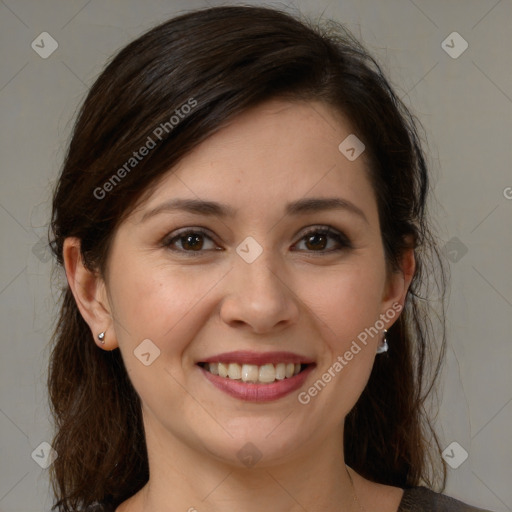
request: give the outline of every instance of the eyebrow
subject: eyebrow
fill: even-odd
[[[165,202],[146,212],[141,219],[142,222],[160,213],[169,212],[183,211],[196,214],[219,217],[221,218],[232,217],[236,216],[237,210],[228,205],[212,201],[193,199],[175,199]],[[286,204],[285,209],[285,214],[290,215],[298,215],[329,210],[344,210],[360,217],[369,225],[369,221],[363,211],[353,203],[345,199],[334,197],[328,198],[305,198]]]

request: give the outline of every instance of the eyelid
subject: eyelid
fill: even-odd
[[[220,245],[216,242],[216,238],[210,230],[206,228],[198,226],[188,226],[173,231],[164,237],[161,243],[162,246],[174,252],[177,252],[183,254],[194,255],[198,255],[206,251],[203,250],[199,251],[187,251],[180,249],[171,249],[170,246],[173,241],[189,233],[200,234],[209,239],[217,245]]]
[[[332,253],[353,248],[350,238],[343,232],[329,225],[323,225],[315,224],[304,228],[295,236],[299,237],[293,246],[303,241],[304,238],[310,234],[319,233],[327,235],[338,242],[342,248],[318,251],[304,251],[310,254],[315,254],[319,255]],[[210,230],[206,228],[198,226],[188,226],[183,228],[180,228],[165,236],[162,241],[162,245],[172,251],[182,254],[198,256],[205,252],[211,252],[212,250],[187,251],[182,249],[170,249],[171,242],[189,233],[200,234],[208,238],[217,245],[216,238]],[[223,250],[216,247],[214,250]]]
[[[199,226],[186,226],[188,227],[179,228],[173,231],[164,237],[164,240],[168,240],[168,241],[188,233],[200,233],[204,234],[213,239],[215,238],[212,232],[207,228]]]
[[[351,240],[344,232],[333,227],[329,225],[313,225],[306,228],[300,232],[300,238],[296,243],[302,242],[304,238],[310,234],[319,233],[327,235],[336,240],[345,250],[350,249],[354,247]],[[307,251],[311,254],[319,253],[319,255],[324,254],[335,252],[342,250],[343,249],[330,249],[332,250],[316,251]]]

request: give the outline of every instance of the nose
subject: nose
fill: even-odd
[[[292,288],[291,284],[286,282],[285,274],[280,267],[271,261],[271,251],[267,248],[253,263],[248,263],[241,258],[236,259],[233,270],[229,274],[228,292],[222,302],[220,313],[221,318],[224,322],[232,327],[244,327],[256,333],[261,334],[283,329],[297,322],[299,315],[298,299]]]

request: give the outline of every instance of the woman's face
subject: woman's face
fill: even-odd
[[[105,298],[112,321],[107,333],[110,343],[118,344],[131,381],[142,400],[148,447],[163,446],[165,441],[241,465],[262,457],[258,464],[287,460],[318,447],[329,437],[340,444],[344,418],[357,401],[369,377],[383,328],[388,328],[398,317],[396,303],[402,304],[409,281],[402,274],[387,275],[375,196],[368,178],[364,152],[354,160],[351,150],[337,148],[352,132],[350,126],[322,103],[291,103],[274,100],[245,113],[200,145],[164,177],[152,195],[118,227],[109,256]],[[292,364],[307,364],[305,371],[290,377],[298,370]]]

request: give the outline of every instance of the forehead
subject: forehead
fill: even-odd
[[[195,148],[161,179],[157,187],[138,210],[140,217],[161,202],[176,197],[190,199],[207,199],[231,205],[233,210],[261,216],[263,212],[281,208],[283,203],[292,202],[302,197],[326,197],[341,196],[360,206],[369,218],[376,213],[375,199],[368,176],[364,151],[357,159],[351,161],[339,150],[339,145],[352,134],[351,126],[345,118],[327,105],[319,102],[292,102],[280,100],[272,100],[242,113]]]

